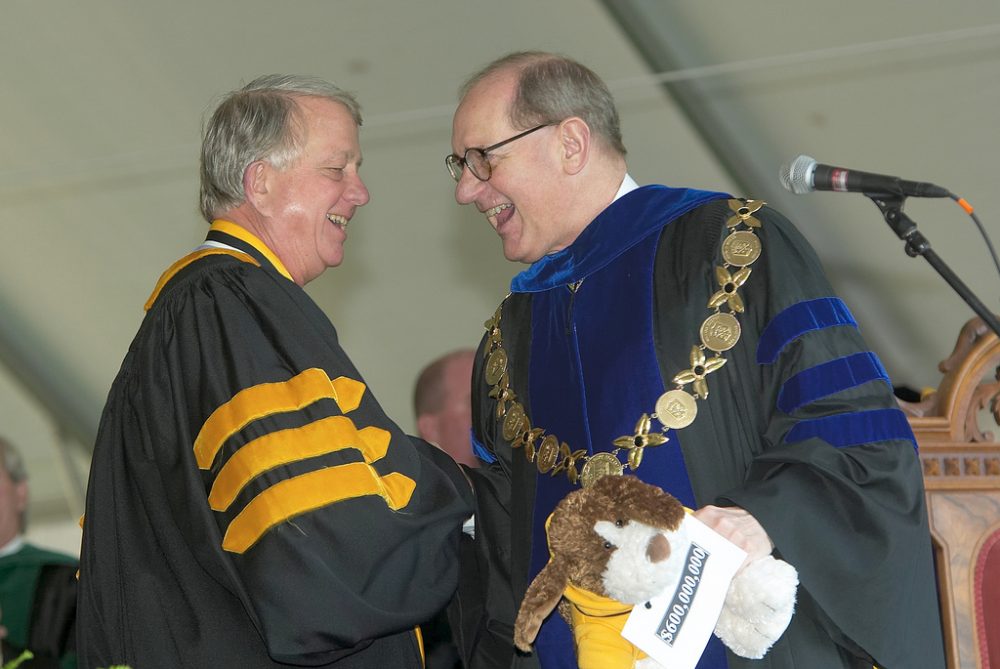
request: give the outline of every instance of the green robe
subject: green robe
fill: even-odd
[[[9,633],[4,642],[4,663],[17,658],[25,648],[33,652],[34,660],[21,665],[25,669],[36,667],[60,667],[70,669],[76,666],[75,645],[76,600],[77,586],[77,559],[71,556],[47,550],[25,543],[17,552],[0,558],[0,607],[2,611],[2,623]]]

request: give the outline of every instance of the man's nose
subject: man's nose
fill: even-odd
[[[469,204],[475,201],[485,184],[484,182],[475,177],[467,166],[464,166],[459,180],[456,185],[455,194],[456,201],[460,204]]]
[[[348,196],[355,206],[362,206],[369,202],[370,198],[370,194],[360,175],[358,175],[355,182],[349,187]]]

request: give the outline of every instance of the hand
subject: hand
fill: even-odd
[[[744,565],[768,555],[773,551],[774,545],[767,533],[757,520],[747,511],[738,507],[720,507],[709,505],[694,512],[694,516],[699,520],[721,535],[747,552],[748,556]]]

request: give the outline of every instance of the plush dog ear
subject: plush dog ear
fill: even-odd
[[[628,507],[629,518],[666,531],[676,531],[685,515],[684,507],[675,497],[655,486],[643,482],[637,479],[628,480],[627,496],[622,500]],[[623,477],[629,479],[633,477]]]
[[[529,586],[519,609],[514,628],[514,640],[516,647],[525,652],[529,652],[544,619],[551,613],[558,603],[568,583],[568,574],[562,563],[552,558],[546,565]]]

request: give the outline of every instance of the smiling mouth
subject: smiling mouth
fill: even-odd
[[[509,203],[503,203],[495,206],[485,211],[484,213],[488,218],[497,216],[500,212],[512,207],[513,205]]]
[[[334,214],[328,214],[327,219],[331,222],[345,229],[349,223],[349,219],[343,216]]]

